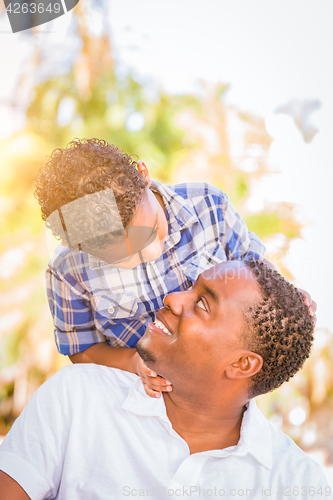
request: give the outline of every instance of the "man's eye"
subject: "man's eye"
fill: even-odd
[[[201,298],[197,303],[198,306],[204,310],[207,311],[207,310]]]

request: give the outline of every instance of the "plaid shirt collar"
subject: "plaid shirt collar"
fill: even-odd
[[[180,240],[181,236],[180,231],[196,223],[200,223],[192,208],[184,199],[169,187],[157,181],[151,181],[151,190],[158,193],[162,196],[165,206],[167,219],[169,228],[168,235],[165,240],[164,252],[175,246]],[[111,265],[89,254],[88,253],[89,263],[89,268],[93,270],[107,266],[112,267]]]

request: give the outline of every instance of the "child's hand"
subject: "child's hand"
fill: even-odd
[[[309,307],[309,313],[312,317],[313,323],[315,327],[317,322],[316,312],[317,308],[317,304],[313,301],[309,293],[304,290],[300,289],[298,289],[303,295],[305,305]]]
[[[172,391],[172,386],[170,382],[163,378],[159,376],[145,364],[139,354],[135,352],[135,360],[136,372],[140,377],[144,386],[146,393],[151,397],[159,398],[161,396],[161,392],[168,392]]]

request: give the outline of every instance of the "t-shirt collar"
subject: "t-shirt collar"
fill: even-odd
[[[243,447],[259,462],[268,469],[272,469],[272,441],[270,424],[258,408],[254,399],[251,399],[247,404],[247,409],[244,413],[241,428],[241,435],[237,446]]]
[[[247,408],[243,415],[239,442],[237,445],[221,450],[212,450],[203,453],[216,457],[224,457],[232,455],[237,456],[246,456],[248,453],[267,469],[272,469],[272,445],[271,432],[268,421],[257,407],[254,398],[246,404]],[[141,416],[153,416],[161,418],[164,422],[168,420],[163,397],[157,399],[149,397],[145,392],[141,379],[138,379],[131,389],[125,401],[122,406],[123,409]]]

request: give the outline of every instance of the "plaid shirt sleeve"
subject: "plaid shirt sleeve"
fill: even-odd
[[[71,355],[84,350],[94,344],[101,342],[105,342],[105,336],[96,330],[91,304],[87,297],[87,293],[77,282],[74,288],[62,277],[61,277],[49,266],[46,271],[46,285],[48,302],[54,323],[54,336],[58,351],[62,354],[67,355]]]
[[[242,218],[233,205],[228,196],[224,193],[225,203],[224,211],[225,223],[225,251],[228,260],[236,259],[237,260],[248,260],[252,258],[255,260],[263,260],[265,252],[265,247],[257,235],[249,230]]]

